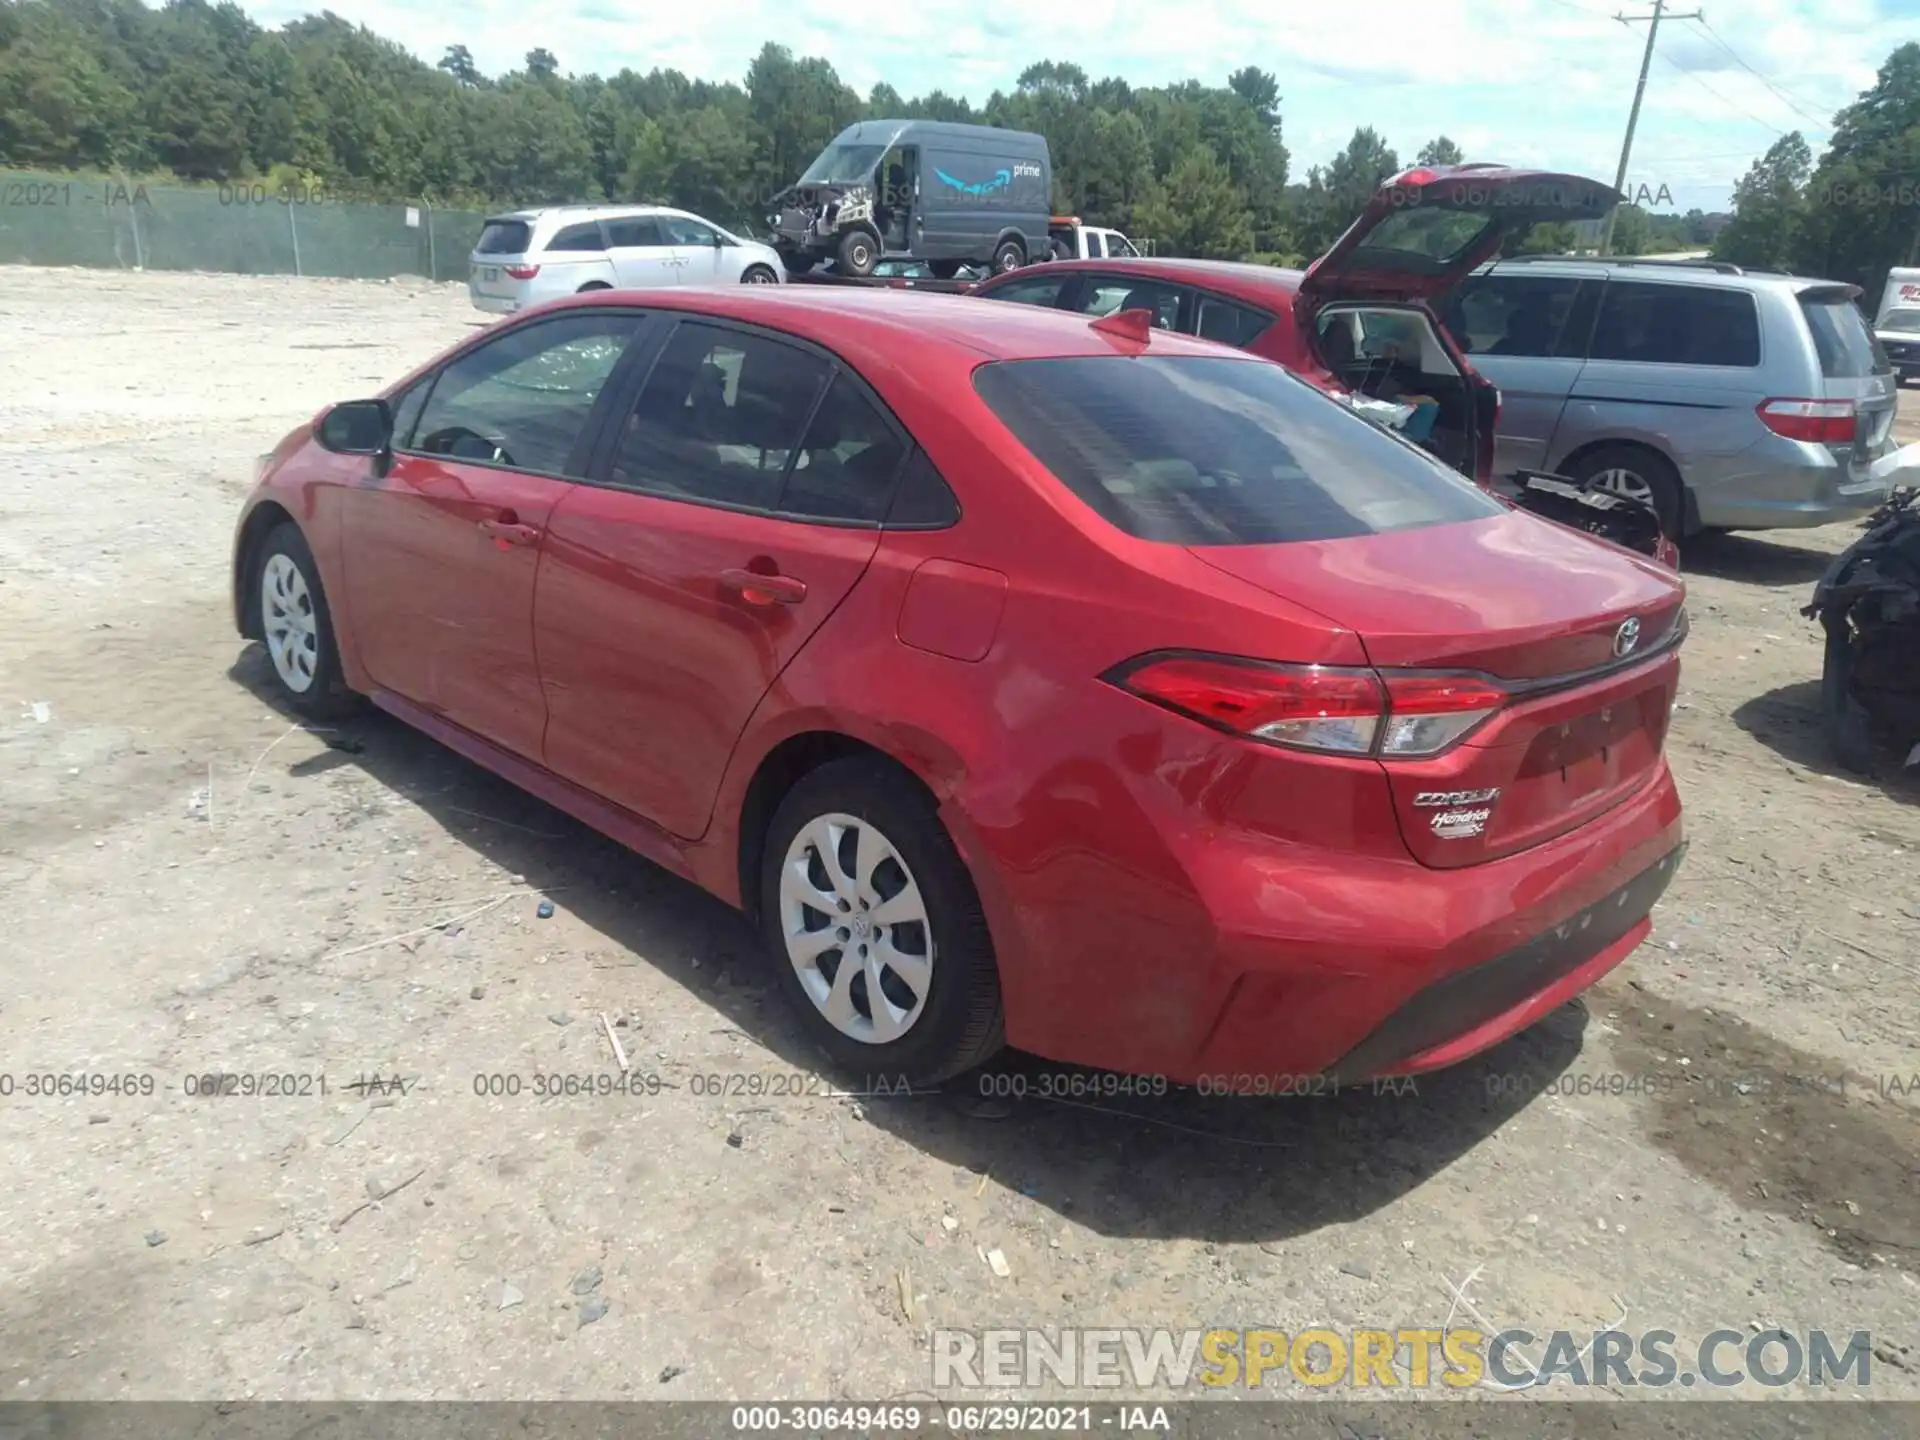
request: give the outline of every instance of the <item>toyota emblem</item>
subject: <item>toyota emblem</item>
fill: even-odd
[[[1640,623],[1638,618],[1629,618],[1619,626],[1614,637],[1612,649],[1615,658],[1625,658],[1637,647],[1640,633]]]

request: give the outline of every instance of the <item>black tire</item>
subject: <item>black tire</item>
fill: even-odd
[[[1846,769],[1859,775],[1871,775],[1875,767],[1874,743],[1868,714],[1851,694],[1853,647],[1850,627],[1844,617],[1836,617],[1828,623],[1821,687],[1821,715],[1823,734],[1836,760]]]
[[[604,282],[592,281],[581,286],[577,292],[582,294],[591,292],[611,290],[612,286]]]
[[[352,712],[361,701],[346,685],[341,671],[336,636],[318,568],[304,535],[293,522],[283,522],[268,533],[256,552],[248,581],[259,637],[267,650],[268,668],[275,693],[292,711],[311,719],[333,718]],[[307,595],[316,635],[310,681],[301,689],[290,682],[275,662],[268,630],[271,619],[262,591],[268,569],[276,557],[284,557],[297,570]]]
[[[1677,541],[1684,538],[1685,518],[1684,489],[1679,475],[1670,462],[1656,452],[1636,444],[1600,445],[1567,470],[1568,478],[1584,485],[1601,473],[1611,470],[1627,471],[1641,480],[1648,488],[1663,532],[1668,538]]]
[[[992,261],[993,273],[1005,273],[1018,268],[1025,264],[1026,258],[1025,248],[1020,241],[1011,238],[1002,242],[995,250]]]
[[[940,821],[930,797],[902,773],[884,763],[857,758],[831,762],[804,776],[780,803],[765,837],[758,880],[760,925],[778,983],[804,1030],[844,1072],[872,1081],[928,1087],[975,1068],[1005,1044],[996,962],[986,922],[971,877]],[[823,1015],[807,993],[788,954],[783,931],[780,884],[789,846],[812,821],[837,812],[873,825],[904,861],[925,900],[931,969],[922,1008],[902,1037],[887,1043],[870,1043],[844,1034]],[[829,951],[816,962],[826,978],[849,959]]]
[[[843,235],[838,243],[835,264],[840,273],[860,277],[870,276],[880,261],[880,248],[877,240],[871,233],[864,230],[852,230]]]
[[[942,280],[952,280],[957,276],[963,266],[963,262],[956,260],[937,260],[928,262],[929,268],[935,278]]]
[[[741,284],[778,284],[778,277],[770,266],[759,264],[749,266],[741,275]]]

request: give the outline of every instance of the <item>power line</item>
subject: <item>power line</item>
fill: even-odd
[[[1803,117],[1817,124],[1824,124],[1831,116],[1810,113],[1792,93],[1787,91],[1750,64],[1710,26],[1702,14],[1694,23],[1723,51],[1785,104]]]

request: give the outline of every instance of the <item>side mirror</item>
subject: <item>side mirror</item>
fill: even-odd
[[[315,437],[322,448],[337,454],[380,456],[390,452],[394,423],[391,408],[384,399],[371,399],[342,402],[332,407],[323,415]]]

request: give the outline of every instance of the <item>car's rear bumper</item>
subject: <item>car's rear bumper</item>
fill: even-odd
[[[490,313],[503,314],[513,314],[523,307],[518,298],[487,295],[470,287],[470,299],[474,307]]]
[[[1771,437],[1739,455],[1690,466],[1686,478],[1700,526],[1713,529],[1809,528],[1860,517],[1882,505],[1891,491],[1887,483],[1868,480],[1836,459],[1824,446]],[[1894,443],[1888,437],[1873,454],[1875,459]]]
[[[1639,791],[1575,831],[1501,859],[1455,869],[1429,868],[1410,858],[1276,845],[1267,837],[1222,827],[1170,836],[1183,878],[1138,876],[1131,892],[1094,900],[1085,885],[997,865],[981,887],[1001,948],[1008,1042],[1055,1060],[1252,1093],[1286,1093],[1291,1080],[1369,1067],[1375,1075],[1449,1065],[1525,1027],[1619,962],[1647,935],[1659,869],[1682,845],[1681,805],[1665,763]],[[1047,914],[1072,904],[1081,920],[1042,929]]]

